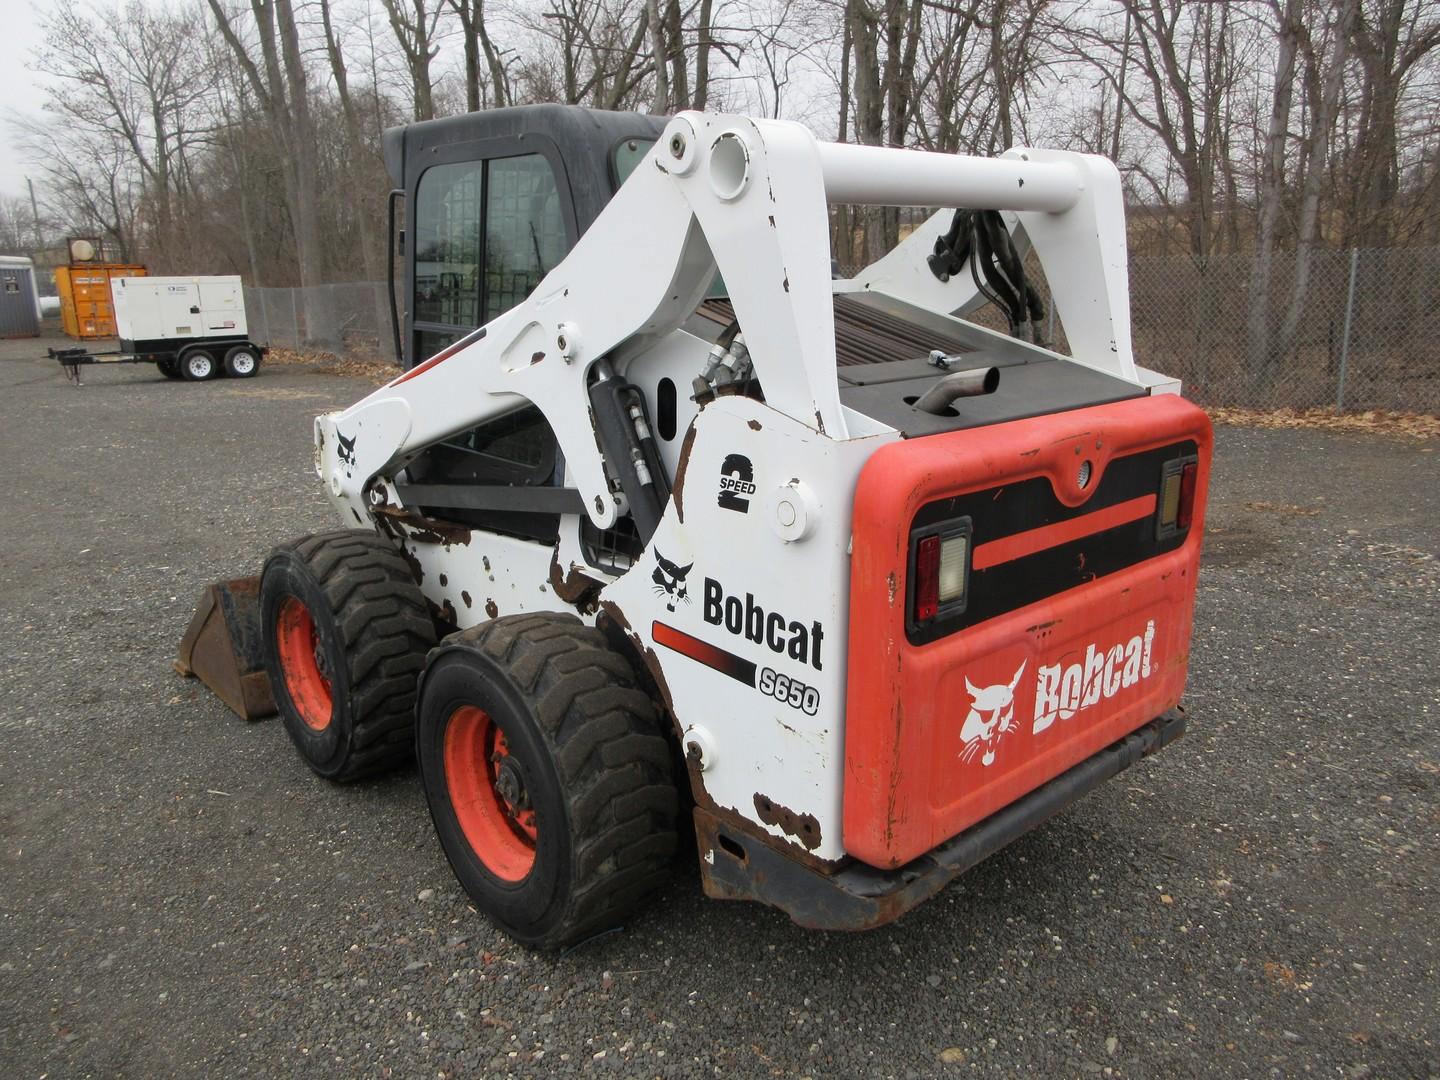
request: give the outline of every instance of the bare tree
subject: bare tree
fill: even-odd
[[[1352,25],[1353,49],[1360,76],[1356,92],[1354,137],[1344,169],[1343,205],[1345,242],[1349,245],[1383,245],[1394,239],[1401,174],[1401,103],[1412,78],[1440,43],[1440,11],[1425,0],[1373,0],[1362,5]]]
[[[300,284],[308,286],[323,282],[326,274],[325,243],[320,224],[318,160],[316,133],[311,106],[311,86],[302,55],[300,34],[291,0],[248,0],[253,29],[259,45],[260,63],[254,60],[233,12],[227,11],[220,0],[206,0],[221,36],[232,51],[237,67],[259,105],[283,161],[286,201],[293,225]],[[307,312],[313,334],[332,337],[325,312],[318,303]]]
[[[202,54],[194,48],[190,20],[180,13],[131,0],[102,26],[75,7],[58,7],[42,23],[46,43],[36,66],[64,87],[51,95],[46,109],[59,117],[58,140],[64,145],[84,133],[78,150],[82,161],[124,159],[138,170],[141,201],[146,209],[151,245],[162,251],[182,249],[186,242],[181,206],[190,191],[189,156],[211,138],[210,112],[213,84]],[[80,174],[60,168],[72,190]]]
[[[468,111],[476,111],[486,106],[502,107],[509,103],[510,97],[505,67],[501,52],[491,39],[486,17],[485,0],[446,0],[459,19],[463,41],[465,64],[466,103]],[[488,77],[489,96],[487,102],[482,77],[481,59],[482,53]]]
[[[413,116],[416,121],[432,119],[435,115],[434,83],[430,66],[440,50],[436,41],[438,20],[445,5],[441,0],[380,0],[386,12],[397,44],[401,51],[410,80],[413,103]]]

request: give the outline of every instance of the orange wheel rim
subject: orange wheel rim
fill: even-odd
[[[303,722],[314,731],[323,731],[330,725],[333,713],[331,681],[327,673],[328,663],[311,614],[299,598],[288,596],[283,600],[277,619],[276,634],[280,664],[289,696]]]
[[[450,716],[444,735],[444,765],[447,789],[460,829],[474,853],[491,873],[504,881],[519,882],[529,875],[535,863],[537,830],[535,813],[525,789],[518,758],[513,758],[505,734],[484,710],[468,705],[457,708]]]

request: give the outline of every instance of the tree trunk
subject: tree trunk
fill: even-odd
[[[709,55],[712,47],[711,28],[713,13],[713,0],[701,0],[699,11],[699,18],[696,53],[695,84],[692,107],[698,111],[704,111],[708,101],[709,75]]]
[[[666,54],[666,41],[665,28],[659,10],[659,0],[646,0],[646,8],[649,28],[654,82],[654,91],[651,112],[656,115],[666,115],[670,110],[670,92]]]
[[[1320,60],[1312,52],[1307,62],[1309,94],[1312,105],[1312,124],[1304,155],[1304,178],[1297,224],[1294,279],[1288,306],[1279,336],[1272,349],[1271,369],[1292,352],[1307,300],[1313,252],[1318,233],[1319,199],[1324,176],[1323,165],[1324,152],[1334,121],[1345,69],[1351,26],[1359,9],[1359,0],[1346,0],[1341,10],[1331,54],[1322,79]]]
[[[1285,186],[1285,162],[1299,41],[1303,32],[1303,0],[1286,0],[1279,26],[1276,80],[1268,126],[1260,181],[1255,246],[1249,286],[1247,329],[1248,355],[1251,364],[1258,368],[1269,364],[1270,294],[1276,236]]]

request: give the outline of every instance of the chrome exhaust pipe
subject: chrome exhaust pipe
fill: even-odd
[[[975,396],[992,393],[998,388],[999,368],[992,366],[952,372],[942,377],[913,404],[915,409],[936,415],[945,415],[952,402],[961,397]]]

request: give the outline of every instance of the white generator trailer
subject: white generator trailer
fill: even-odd
[[[201,382],[223,374],[241,379],[255,376],[266,349],[249,339],[241,277],[227,276],[116,277],[112,282],[112,301],[120,350],[95,354],[80,347],[49,351],[78,383],[79,366],[104,363],[154,363],[167,378]]]

